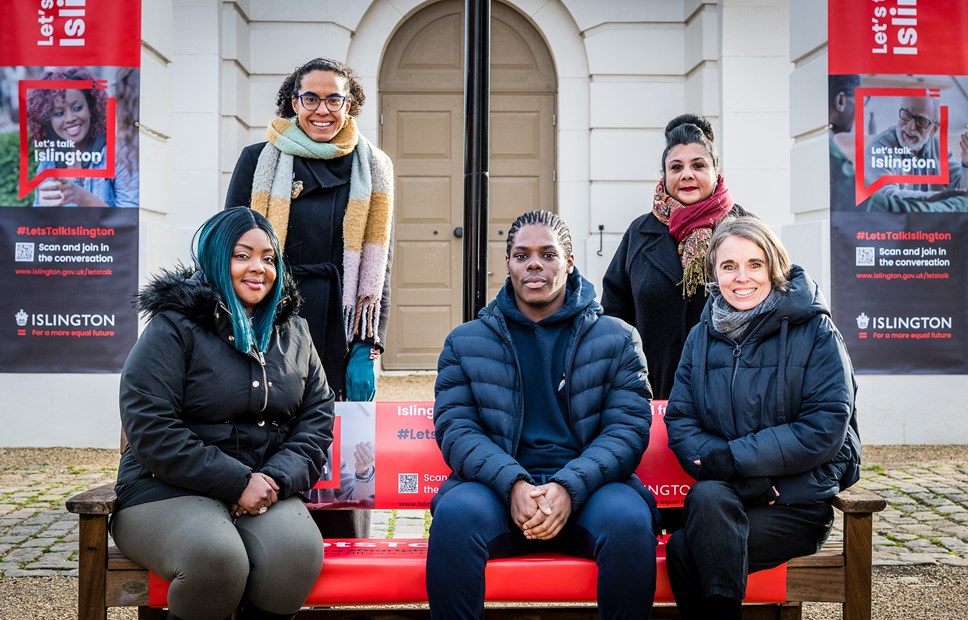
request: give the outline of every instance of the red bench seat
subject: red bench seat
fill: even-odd
[[[424,539],[328,539],[326,543],[325,559],[321,575],[307,599],[306,606],[319,607],[350,605],[378,605],[427,603],[425,566],[428,542]],[[544,553],[492,560],[486,567],[486,600],[493,602],[596,602],[597,567],[593,561],[554,553]],[[750,575],[746,603],[781,603],[786,601],[786,564],[769,570]],[[667,536],[662,536],[657,551],[656,603],[672,603],[673,598],[667,575],[664,542]],[[149,602],[152,607],[167,607],[168,582],[151,573],[149,589]],[[533,579],[536,574],[543,575],[540,580]]]

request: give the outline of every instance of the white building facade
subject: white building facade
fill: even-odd
[[[723,170],[736,201],[769,223],[781,236],[795,262],[804,266],[829,294],[829,218],[827,118],[827,12],[823,0],[492,0],[492,13],[510,26],[492,32],[492,59],[510,51],[518,34],[531,41],[520,48],[551,59],[539,89],[553,101],[550,149],[541,151],[554,181],[540,203],[556,210],[572,228],[578,268],[597,285],[628,223],[651,206],[652,190],[658,180],[665,122],[681,112],[697,112],[713,120]],[[229,178],[241,148],[264,139],[264,129],[275,108],[275,94],[285,74],[318,55],[347,61],[362,78],[368,100],[358,121],[363,134],[387,151],[384,107],[393,97],[424,92],[443,100],[444,84],[397,85],[393,78],[405,34],[422,32],[415,25],[464,1],[458,0],[338,0],[295,0],[283,3],[264,0],[144,0],[142,4],[141,185],[140,280],[159,268],[188,258],[192,233],[202,221],[222,207]],[[118,443],[118,375],[7,374],[0,377],[8,396],[0,414],[0,446],[116,447]],[[964,376],[903,376],[861,375],[858,404],[863,441],[877,444],[968,443],[968,408],[956,388],[964,383]],[[415,368],[426,368],[426,358],[400,356],[392,369],[406,371],[409,358]]]

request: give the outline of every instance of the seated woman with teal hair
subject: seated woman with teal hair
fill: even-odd
[[[319,576],[323,558],[322,538],[299,494],[319,480],[333,436],[333,397],[304,320],[297,316],[298,297],[287,274],[276,235],[266,218],[247,208],[221,211],[204,223],[197,233],[196,268],[161,272],[138,294],[137,307],[150,321],[123,366],[120,393],[121,421],[129,443],[121,458],[116,489],[118,509],[111,524],[115,544],[130,558],[171,582],[168,598],[170,617],[222,619],[233,615],[239,619],[293,618]]]

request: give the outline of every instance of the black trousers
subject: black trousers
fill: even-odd
[[[667,546],[667,564],[671,585],[681,617],[686,620],[712,617],[713,610],[722,618],[723,604],[739,613],[739,601],[745,597],[748,574],[780,565],[792,558],[812,554],[822,546],[833,526],[833,510],[828,502],[805,505],[774,505],[754,507],[745,507],[729,483],[717,481],[699,481],[690,490],[685,500],[683,528],[672,535]]]

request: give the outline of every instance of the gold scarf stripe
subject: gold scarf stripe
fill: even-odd
[[[350,197],[348,201],[343,223],[344,239],[344,251],[361,252],[363,243],[369,206],[371,205],[369,201],[359,198]]]
[[[389,221],[391,216],[391,198],[386,192],[374,192],[371,197],[371,212],[363,240],[366,243],[388,246],[390,241],[391,222]]]
[[[284,248],[292,197],[292,168],[294,156],[326,160],[353,152],[353,165],[350,176],[350,195],[343,221],[343,289],[342,308],[347,341],[351,341],[356,333],[363,331],[380,343],[376,331],[379,326],[383,288],[388,276],[393,202],[393,168],[389,157],[358,134],[354,117],[348,117],[345,125],[330,143],[316,143],[303,133],[293,119],[273,119],[267,128],[269,143],[260,155],[253,179],[252,207],[265,215],[275,229]]]

